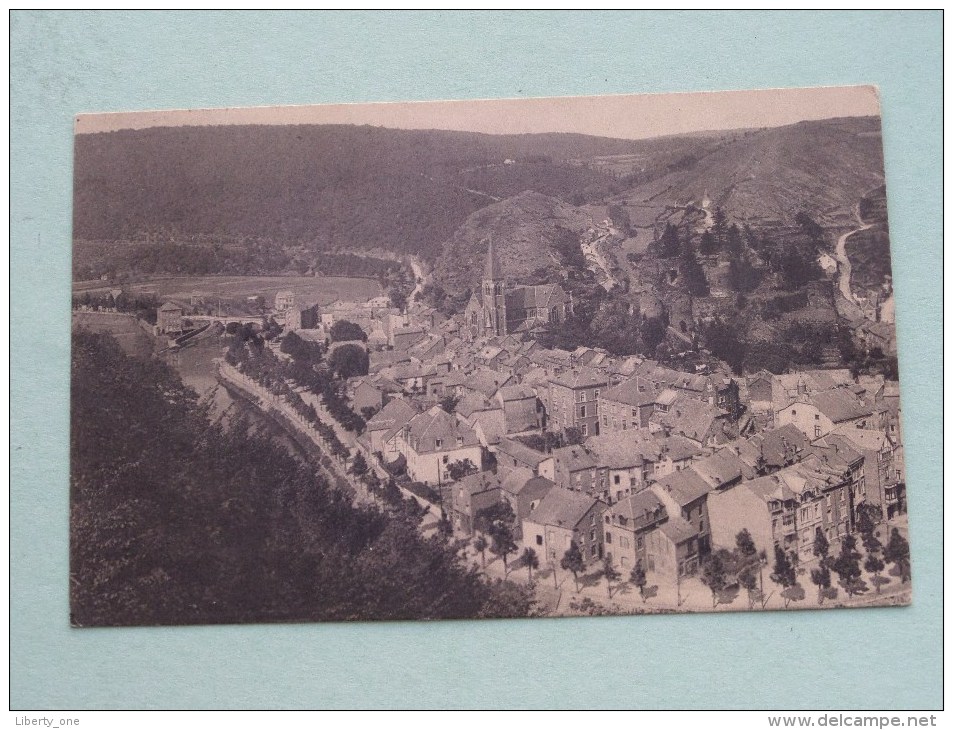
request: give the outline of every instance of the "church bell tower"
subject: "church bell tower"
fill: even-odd
[[[482,283],[482,301],[484,322],[483,333],[487,337],[507,334],[507,319],[505,295],[505,283],[495,253],[492,236],[489,241],[487,257]]]

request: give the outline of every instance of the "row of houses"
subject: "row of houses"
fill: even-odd
[[[589,562],[608,558],[622,570],[639,563],[665,580],[693,574],[711,549],[734,546],[736,533],[747,528],[761,550],[777,545],[803,560],[809,559],[818,529],[833,541],[854,529],[861,505],[874,505],[887,520],[904,510],[903,453],[897,385],[876,377],[852,377],[847,370],[814,370],[782,375],[763,372],[739,379],[726,372],[683,372],[639,357],[614,357],[596,348],[581,347],[572,352],[542,348],[531,336],[502,327],[503,315],[477,320],[479,333],[418,304],[399,315],[380,309],[388,324],[387,342],[371,349],[369,374],[348,383],[352,406],[371,415],[358,444],[368,455],[440,490],[444,509],[461,535],[472,535],[479,510],[506,500],[514,512],[516,535],[548,562],[559,562],[572,542]],[[453,480],[450,467],[469,462],[474,473]],[[355,320],[355,311],[340,307],[341,317]]]

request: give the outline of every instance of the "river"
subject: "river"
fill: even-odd
[[[220,383],[217,377],[217,367],[214,360],[223,356],[224,339],[213,335],[181,349],[171,364],[178,371],[183,382],[198,393],[201,398],[211,398],[211,411],[210,416],[213,421],[221,421],[227,425],[232,424],[240,417],[245,417],[250,432],[266,434],[301,461],[307,461],[304,452],[279,424],[261,412],[259,408],[238,395],[234,395]]]

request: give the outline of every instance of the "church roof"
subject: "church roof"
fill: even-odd
[[[547,308],[566,303],[568,299],[562,287],[557,284],[516,287],[507,293],[507,305],[524,309],[539,308]]]

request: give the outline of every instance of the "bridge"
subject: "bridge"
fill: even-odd
[[[248,323],[253,324],[261,324],[262,319],[262,315],[253,316],[249,315],[220,316],[208,315],[185,315],[185,318],[189,319],[195,322],[201,321],[206,322],[213,323],[217,322],[226,325],[232,323],[244,324]]]

